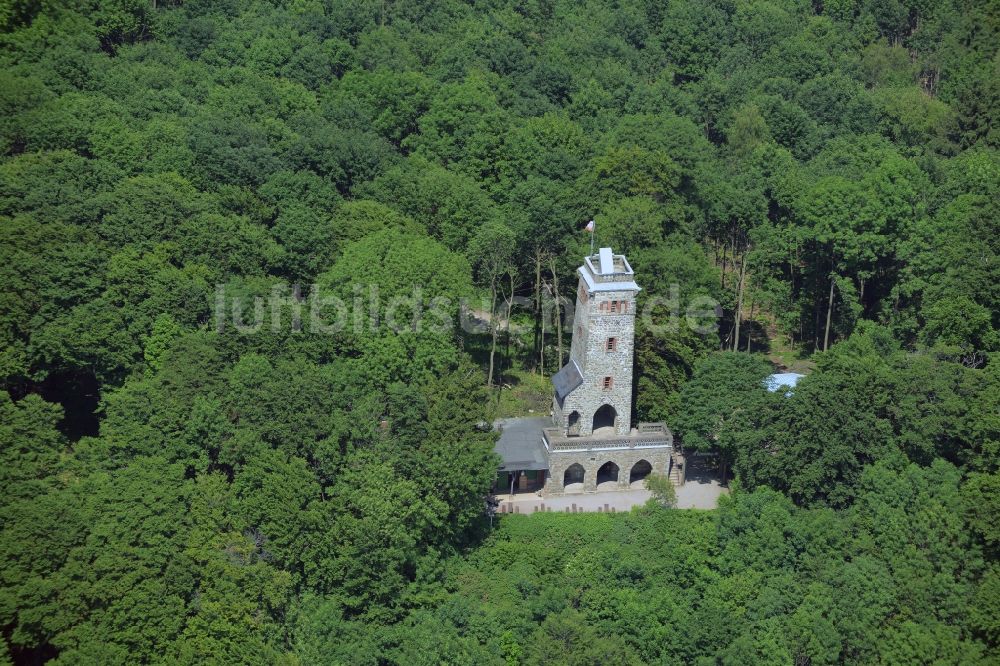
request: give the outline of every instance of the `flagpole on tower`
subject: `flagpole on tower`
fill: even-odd
[[[586,229],[588,231],[591,233],[591,243],[590,254],[593,255],[594,249],[595,222],[596,221],[592,220],[588,222]]]

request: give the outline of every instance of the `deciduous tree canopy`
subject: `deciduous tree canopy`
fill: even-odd
[[[1000,479],[1000,229],[1000,21],[996,3],[912,0],[433,1],[249,0],[11,2],[0,7],[0,558],[0,663],[738,664],[996,663],[1000,656]],[[629,515],[508,517],[492,533],[483,508],[498,468],[489,426],[506,396],[559,369],[573,328],[548,316],[557,297],[573,302],[587,220],[596,220],[595,242],[627,254],[643,288],[636,342],[636,419],[666,421],[687,452],[715,453],[733,477],[733,496],[714,514],[650,507]],[[768,393],[761,383],[776,362],[810,370],[792,393]],[[685,322],[708,299],[719,307],[697,331]]]

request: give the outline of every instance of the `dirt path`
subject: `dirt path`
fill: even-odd
[[[485,333],[489,331],[490,312],[480,309],[474,309],[470,308],[465,311],[465,316],[476,325],[482,327]],[[522,333],[529,329],[525,325],[510,322],[510,333],[513,335]],[[502,317],[497,317],[497,323],[501,331],[506,330],[507,322],[506,318]]]

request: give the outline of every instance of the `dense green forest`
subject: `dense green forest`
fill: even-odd
[[[481,0],[189,0],[4,0],[0,5],[0,507],[0,663],[341,664],[985,664],[1000,661],[1000,141],[1000,6],[988,0]],[[572,295],[590,218],[599,244],[627,254],[648,299],[714,299],[721,304],[717,335],[642,323],[637,334],[638,418],[667,421],[687,450],[713,450],[734,475],[731,496],[711,513],[650,507],[622,515],[483,516],[497,464],[488,427],[506,386],[541,385],[565,357],[572,331],[546,324],[543,302]],[[364,304],[374,291],[457,322],[461,297],[484,303],[489,328],[395,326],[382,320],[331,332],[313,324],[307,307],[320,292]],[[761,387],[776,362],[810,371],[790,396]],[[518,296],[513,328],[491,316]]]

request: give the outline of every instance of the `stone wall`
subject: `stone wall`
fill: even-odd
[[[631,470],[637,463],[644,460],[650,463],[653,473],[667,475],[673,446],[668,445],[660,447],[611,449],[607,450],[593,450],[577,452],[549,451],[549,473],[543,492],[547,495],[554,495],[563,493],[563,481],[566,470],[573,464],[580,464],[584,469],[584,492],[596,492],[597,471],[607,462],[611,461],[619,467],[618,485],[619,489],[628,489]]]
[[[644,459],[652,468],[652,473],[669,475],[673,440],[668,430],[661,423],[656,435],[631,433],[631,418],[637,285],[631,279],[631,270],[623,257],[619,257],[620,269],[628,273],[595,276],[585,260],[578,285],[570,357],[579,367],[583,381],[559,403],[558,397],[553,399],[553,425],[557,435],[546,436],[549,471],[544,490],[545,494],[561,494],[564,489],[564,473],[575,463],[584,468],[584,492],[596,491],[598,470],[606,463],[611,462],[618,466],[618,488],[629,488],[631,471],[636,464]],[[615,410],[614,428],[619,438],[604,432],[593,438],[594,417],[607,404]],[[584,271],[602,287],[588,291]],[[571,417],[575,411],[579,416],[578,426],[569,431]],[[608,339],[614,337],[615,348],[608,352]],[[604,388],[605,377],[612,378],[612,387]]]
[[[571,413],[575,411],[580,414],[580,436],[591,435],[594,415],[603,405],[611,405],[616,413],[616,433],[624,435],[630,430],[634,353],[635,294],[630,291],[597,292],[590,298],[580,295],[584,288],[582,278],[578,295],[570,357],[577,362],[583,375],[583,383],[567,396],[561,406],[554,400],[553,409],[554,425],[566,431]],[[609,313],[600,311],[600,303],[610,301],[627,302],[627,311],[623,313]],[[612,390],[604,390],[603,379],[609,376],[613,378]],[[607,352],[607,342],[610,337],[616,338],[615,351]]]

